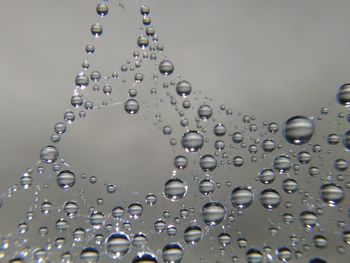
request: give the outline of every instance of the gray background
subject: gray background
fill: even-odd
[[[215,101],[232,107],[235,111],[252,114],[263,120],[273,120],[280,122],[295,114],[317,115],[320,107],[334,100],[338,86],[348,81],[350,54],[348,50],[350,42],[349,31],[350,17],[348,13],[350,2],[318,0],[300,1],[211,1],[207,0],[189,1],[182,0],[174,1],[165,0],[161,1],[149,1],[153,24],[161,41],[165,46],[168,57],[173,61],[179,74],[190,80],[195,90],[201,90]],[[96,1],[77,0],[73,1],[2,1],[0,12],[0,22],[2,26],[0,50],[1,78],[0,118],[1,122],[0,151],[1,178],[0,193],[17,182],[24,169],[31,166],[37,161],[40,148],[47,143],[55,122],[62,119],[63,112],[67,109],[74,85],[74,77],[79,71],[84,55],[84,48],[90,38],[89,28],[96,20],[95,9]],[[90,131],[84,126],[80,126],[73,132],[81,141],[68,150],[74,156],[76,147],[85,151],[87,156],[80,158],[83,166],[94,160],[96,167],[103,167],[108,172],[114,169],[112,164],[116,155],[122,166],[117,168],[135,174],[157,174],[168,169],[172,159],[161,143],[155,143],[159,135],[147,128],[140,134],[137,124],[126,119],[118,122],[107,121],[111,118],[108,113],[83,124],[95,129]],[[105,48],[97,49],[96,56],[105,69],[117,68],[129,58],[136,46],[140,18],[138,1],[124,1],[125,9],[118,8],[115,1],[109,1],[114,5],[104,23],[105,31],[101,39]],[[23,210],[20,203],[7,211],[0,229],[13,229]],[[127,188],[138,183],[134,177],[122,177],[120,182]],[[158,182],[157,175],[147,178],[150,186]],[[158,165],[145,168],[152,159],[156,159]],[[155,156],[146,156],[150,147],[155,152]],[[145,164],[134,165],[140,157]],[[105,132],[107,136],[95,136]],[[107,158],[98,158],[102,154]]]

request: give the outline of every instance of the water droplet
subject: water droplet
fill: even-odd
[[[344,231],[342,234],[343,240],[347,245],[350,245],[350,231],[346,230],[348,231]]]
[[[235,143],[240,143],[242,142],[244,138],[242,134],[243,133],[237,132],[235,132],[232,136],[232,141]]]
[[[302,116],[296,116],[287,120],[287,121],[284,125],[283,135],[288,142],[292,144],[299,145],[307,143],[311,138],[313,135],[315,127],[312,119]]]
[[[273,163],[273,168],[280,173],[284,173],[290,170],[291,166],[291,161],[289,157],[285,155],[279,155],[281,156],[276,157]]]
[[[182,80],[183,81],[179,81],[176,86],[176,91],[179,96],[185,97],[189,96],[192,90],[192,86],[191,85],[188,81]]]
[[[188,161],[186,157],[184,156],[177,156],[174,160],[174,166],[178,169],[185,169],[187,167]]]
[[[232,206],[242,209],[249,207],[252,204],[254,196],[253,197],[253,192],[247,187],[237,187],[231,192],[230,199]]]
[[[266,169],[262,170],[259,174],[259,177],[260,181],[264,184],[271,184],[275,179],[275,172],[271,169]]]
[[[81,73],[77,75],[75,79],[75,85],[81,88],[83,88],[87,86],[88,86],[89,82],[89,78],[83,73]]]
[[[104,213],[97,211],[93,211],[90,215],[90,224],[96,229],[100,229],[105,222],[105,218],[106,220]]]
[[[204,143],[204,139],[202,135],[199,132],[195,131],[190,131],[186,133],[182,136],[181,143],[184,149],[189,152],[196,152],[200,149],[201,149]]]
[[[279,259],[283,262],[289,262],[292,258],[292,253],[290,249],[286,247],[281,247],[277,249],[277,255]]]
[[[282,184],[282,187],[285,192],[290,194],[294,193],[298,190],[298,186],[297,182],[293,179],[285,179]]]
[[[69,201],[68,201],[64,204],[63,208],[66,215],[71,218],[77,215],[79,209],[79,205],[73,200]]]
[[[212,108],[208,105],[201,105],[198,109],[197,113],[199,117],[206,120],[210,118],[211,117],[213,113]]]
[[[217,164],[217,162],[216,160],[213,156],[209,155],[205,155],[203,156],[202,156],[199,163],[202,170],[208,172],[208,171],[212,171],[216,168]]]
[[[170,135],[172,133],[172,129],[171,126],[167,125],[163,127],[163,134],[166,135]]]
[[[221,233],[220,235],[219,233],[218,240],[219,244],[224,247],[229,245],[231,242],[231,236],[227,233]]]
[[[129,252],[130,244],[131,243],[129,238],[125,233],[119,232],[117,232],[110,235],[106,238],[105,245],[106,252],[108,256],[114,259],[118,259],[122,257],[128,253]]]
[[[112,212],[112,216],[116,219],[120,219],[124,217],[125,212],[124,208],[118,206],[118,207],[113,208]]]
[[[90,79],[95,82],[99,81],[101,78],[101,73],[98,71],[92,71],[90,75]]]
[[[187,186],[182,180],[177,178],[174,178],[167,181],[164,186],[164,194],[167,199],[172,201],[176,201],[183,198],[185,195],[187,191]]]
[[[132,99],[130,99],[125,102],[124,107],[125,111],[130,114],[136,114],[139,110],[140,106],[139,108],[139,104],[136,100]]]
[[[97,249],[90,247],[86,248],[85,248],[81,251],[80,258],[83,263],[97,263],[99,260],[99,251],[98,253]]]
[[[310,229],[314,227],[318,222],[318,218],[314,212],[308,211],[303,211],[300,215],[299,219],[301,224],[305,227]]]
[[[143,253],[139,253],[133,260],[132,263],[158,263],[158,261],[156,257],[152,254],[151,253],[141,252]]]
[[[150,8],[149,7],[145,5],[141,5],[140,12],[142,15],[148,15],[150,12]]]
[[[310,162],[312,158],[311,154],[309,152],[303,151],[299,153],[298,156],[298,161],[303,164],[306,164]]]
[[[233,158],[233,165],[237,167],[241,167],[244,163],[244,159],[240,156],[237,156]]]
[[[90,54],[94,53],[95,49],[94,45],[90,44],[87,44],[89,45],[86,45],[85,49],[86,53]]]
[[[137,203],[134,203],[128,206],[128,212],[131,218],[135,219],[139,218],[142,214],[143,212],[143,208],[141,204]]]
[[[41,150],[40,155],[40,159],[45,163],[52,163],[56,161],[58,157],[59,153],[56,147],[52,146],[46,146]]]
[[[62,134],[65,133],[66,129],[66,125],[62,122],[57,122],[54,127],[54,131],[58,134]]]
[[[174,70],[174,66],[172,62],[168,60],[163,60],[159,65],[159,70],[162,75],[166,75],[167,76],[172,74]]]
[[[259,250],[255,249],[249,249],[246,254],[246,257],[247,263],[262,263],[263,261],[263,255]]]
[[[211,180],[207,179],[203,179],[199,184],[199,190],[201,194],[208,195],[213,193],[215,189],[215,182]]]
[[[64,120],[68,123],[72,123],[75,119],[75,113],[71,111],[68,111],[64,113]]]
[[[269,209],[273,209],[279,206],[281,199],[280,195],[276,190],[272,189],[265,189],[260,193],[260,197],[259,197],[261,205],[266,208]]]
[[[338,102],[342,105],[347,107],[350,106],[350,84],[343,84],[339,89],[337,96]]]
[[[327,204],[331,206],[335,206],[339,203],[344,199],[344,192],[342,188],[341,187],[331,183],[329,183],[321,186],[320,191],[320,196],[323,201]]]
[[[322,235],[316,235],[316,237],[315,235],[313,239],[315,246],[315,247],[320,248],[325,248],[327,246],[328,242],[327,238]]]
[[[100,36],[102,34],[103,30],[102,25],[98,23],[94,24],[93,24],[90,29],[90,30],[93,36],[94,35],[96,37]]]
[[[341,171],[342,172],[346,170],[347,170],[349,164],[348,161],[347,161],[343,159],[338,159],[334,161],[334,167],[337,171]]]
[[[101,16],[102,17],[106,16],[108,13],[108,7],[106,3],[99,3],[96,8],[96,10],[97,14]]]
[[[179,263],[182,261],[183,255],[183,250],[181,246],[178,244],[174,243],[172,244],[168,244],[163,248],[162,252],[162,256],[165,263]]]
[[[146,25],[150,25],[151,23],[151,18],[148,16],[144,16],[143,19],[143,24]]]
[[[137,248],[142,248],[146,246],[147,242],[147,238],[145,234],[141,233],[138,233],[134,235],[132,242],[133,246]]]
[[[144,49],[149,45],[149,41],[147,37],[142,35],[138,37],[137,42],[138,46],[143,49]]]
[[[157,196],[155,194],[151,193],[149,193],[145,198],[146,205],[147,204],[151,206],[155,204],[156,204],[157,200]]]
[[[276,146],[276,144],[274,140],[270,139],[267,139],[263,141],[262,145],[262,149],[266,152],[271,152],[275,150]]]
[[[202,209],[202,214],[203,220],[207,225],[211,226],[215,226],[219,224],[223,221],[226,214],[226,210],[224,206],[220,203],[215,201],[212,201],[205,204]]]
[[[193,225],[195,226],[190,226],[185,229],[184,234],[184,239],[186,243],[193,246],[194,245],[198,244],[198,243],[202,238],[203,235],[201,227],[197,226]]]
[[[75,178],[75,174],[68,170],[65,170],[61,172],[57,175],[57,183],[60,188],[64,189],[68,189],[72,187],[75,183],[76,179]]]

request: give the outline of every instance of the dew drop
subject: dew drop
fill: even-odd
[[[180,156],[182,155],[178,156],[174,159],[174,166],[178,169],[185,169],[187,167],[188,163],[188,161],[186,157],[184,156]]]
[[[102,17],[106,16],[108,13],[108,7],[106,3],[101,3],[97,5],[96,10],[97,14]]]
[[[57,160],[59,153],[56,147],[52,146],[46,146],[41,150],[40,155],[40,159],[45,163],[49,164],[55,162]]]
[[[114,259],[118,259],[122,257],[128,253],[129,252],[130,244],[131,243],[129,238],[125,233],[119,232],[117,232],[110,235],[106,238],[105,245],[106,252],[108,256]]]
[[[211,180],[207,179],[203,179],[199,184],[199,190],[201,194],[205,195],[209,195],[213,193],[215,189],[215,182]]]
[[[249,207],[252,204],[254,196],[253,197],[253,192],[247,187],[237,187],[231,192],[230,199],[232,206],[242,209]]]
[[[190,131],[186,133],[182,136],[181,143],[184,149],[188,152],[196,152],[200,149],[201,149],[204,143],[204,139],[202,135],[199,132],[195,131]]]
[[[281,155],[277,157],[276,157],[273,163],[273,168],[280,173],[284,173],[289,171],[291,167],[291,161],[289,157],[285,155]]]
[[[188,81],[182,80],[183,81],[179,81],[176,86],[176,91],[179,96],[186,97],[190,95],[192,90],[192,86],[191,85]]]
[[[217,164],[217,162],[215,158],[213,156],[209,155],[206,155],[202,156],[199,163],[202,170],[206,172],[212,171],[216,168]]]
[[[164,186],[164,194],[167,199],[171,201],[176,201],[183,198],[186,194],[187,190],[187,186],[182,180],[177,178],[174,178],[167,181]]]
[[[205,120],[209,119],[212,115],[213,113],[212,108],[208,105],[201,105],[198,109],[197,113],[199,117]]]
[[[90,29],[92,35],[96,37],[98,37],[102,34],[103,30],[102,25],[98,23],[94,24],[93,24]]]
[[[163,248],[162,252],[162,256],[165,263],[179,263],[182,261],[183,255],[183,251],[182,247],[178,244],[176,243],[172,243],[174,244],[168,244]]]
[[[331,183],[329,183],[321,186],[320,191],[320,196],[323,201],[330,206],[335,206],[339,203],[344,199],[344,192],[342,188],[341,187]]]
[[[168,60],[163,60],[159,65],[159,70],[162,75],[166,75],[167,76],[172,74],[174,70],[174,66],[172,62]]]
[[[273,209],[278,207],[281,201],[281,199],[280,195],[276,190],[272,189],[265,189],[260,193],[260,197],[259,197],[261,205],[265,208],[268,209]]]
[[[210,226],[215,226],[219,224],[223,221],[226,214],[226,210],[224,206],[220,203],[215,201],[212,201],[205,204],[202,209],[202,216],[204,223]]]
[[[139,105],[138,101],[134,100],[135,99],[130,99],[125,102],[124,107],[125,111],[130,114],[136,114],[139,110]]]
[[[145,252],[144,252],[137,254],[137,256],[133,259],[132,263],[158,263],[158,261],[157,259],[153,254]]]
[[[340,104],[347,107],[350,106],[350,84],[345,84],[340,87],[337,95],[337,99]]]
[[[80,258],[83,263],[97,263],[99,260],[99,253],[97,249],[90,247],[86,248],[85,248],[81,251]]]
[[[65,170],[61,172],[57,175],[57,184],[60,188],[64,189],[68,189],[72,187],[75,183],[76,180],[75,177],[74,173],[68,170]]]
[[[289,143],[297,145],[305,144],[306,143],[310,140],[314,133],[315,127],[312,119],[302,116],[296,116],[287,120],[284,126],[283,134],[285,138]]]
[[[194,245],[198,244],[198,242],[202,239],[203,233],[201,227],[194,225],[195,226],[190,226],[185,229],[184,234],[184,239],[186,243],[193,246]]]

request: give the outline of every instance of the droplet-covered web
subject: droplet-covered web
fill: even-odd
[[[292,116],[283,123],[256,120],[255,116],[240,113],[207,97],[187,79],[181,77],[174,66],[176,59],[168,58],[152,24],[149,7],[142,4],[140,35],[135,34],[135,49],[125,64],[107,74],[103,74],[89,62],[95,54],[95,41],[111,32],[103,27],[103,18],[109,14],[109,9],[114,3],[102,0],[97,6],[98,21],[89,27],[93,38],[85,47],[86,57],[82,63],[82,69],[74,78],[75,89],[69,102],[70,108],[54,126],[50,141],[40,149],[38,163],[24,172],[19,182],[2,195],[0,212],[6,213],[7,205],[22,190],[31,194],[32,202],[18,223],[16,231],[1,234],[0,262],[114,262],[201,262],[326,262],[346,262],[350,252],[349,199],[348,158],[350,147],[349,110],[350,102],[350,84],[344,84],[338,89],[336,99],[321,109],[317,116],[302,115]],[[89,189],[100,183],[98,175],[89,175],[78,169],[73,170],[61,152],[60,143],[69,133],[70,127],[88,119],[90,112],[111,109],[122,112],[131,118],[141,116],[146,121],[154,122],[156,130],[169,141],[169,149],[175,153],[168,174],[159,175],[163,187],[156,192],[135,192],[112,181],[103,183],[106,194],[89,203]],[[121,191],[130,193],[131,198],[120,200]],[[105,205],[109,200],[117,200],[113,209]],[[159,113],[160,105],[168,110]],[[49,189],[55,189],[61,194],[57,195]]]

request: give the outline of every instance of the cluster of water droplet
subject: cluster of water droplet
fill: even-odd
[[[253,116],[237,113],[223,105],[216,105],[199,91],[192,90],[191,82],[176,74],[174,65],[164,54],[164,47],[159,41],[151,22],[150,7],[142,5],[140,10],[142,17],[141,35],[136,38],[137,49],[133,53],[131,58],[116,71],[104,76],[96,69],[91,69],[88,59],[95,51],[94,40],[85,47],[87,58],[82,64],[82,70],[75,78],[75,89],[70,101],[71,109],[63,113],[63,119],[54,125],[54,133],[50,136],[51,143],[41,149],[39,162],[35,167],[27,169],[20,179],[19,185],[13,186],[3,198],[1,205],[11,200],[19,188],[32,192],[34,203],[26,212],[24,219],[17,225],[17,234],[1,235],[0,259],[10,262],[103,262],[118,260],[135,263],[158,262],[175,263],[186,262],[186,251],[197,251],[199,262],[215,262],[207,257],[209,249],[217,262],[247,262],[251,263],[300,260],[304,262],[327,262],[327,253],[320,257],[315,249],[337,251],[345,260],[350,246],[349,201],[345,198],[350,188],[350,182],[347,177],[350,130],[343,130],[350,120],[350,114],[343,113],[350,105],[350,83],[340,87],[337,96],[338,105],[331,104],[322,108],[318,117],[294,116],[281,125],[275,122],[260,122]],[[138,193],[139,200],[123,200],[125,206],[118,206],[108,209],[104,206],[105,198],[98,198],[95,205],[88,203],[83,185],[87,178],[90,185],[97,184],[98,176],[89,176],[79,171],[73,171],[61,155],[59,145],[62,137],[77,118],[84,119],[91,111],[121,105],[126,114],[135,115],[143,112],[147,119],[154,116],[156,125],[164,136],[170,137],[169,144],[177,151],[168,177],[164,176],[164,187],[157,193]],[[109,13],[108,1],[102,1],[97,6],[98,21],[89,28],[95,39],[101,37],[104,32],[101,19]],[[153,104],[143,99],[150,95],[156,103],[166,105],[179,122],[167,124],[167,117],[157,112],[152,113]],[[141,87],[146,75],[142,69],[147,64],[157,69],[151,79],[153,86],[145,92]],[[118,195],[118,188],[114,182],[106,183],[107,199]],[[60,197],[50,196],[49,187],[58,187],[62,193]],[[130,87],[124,102],[119,99],[124,92],[120,87],[120,83]],[[323,122],[335,122],[330,131],[321,129]],[[249,242],[247,226],[253,228],[253,242]],[[255,169],[255,174],[246,173],[246,166]],[[162,199],[167,205],[154,210]],[[40,241],[32,238],[36,230],[40,237]],[[334,225],[331,229],[325,229],[321,224]],[[126,76],[132,76],[130,82]]]

